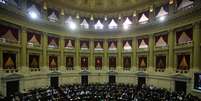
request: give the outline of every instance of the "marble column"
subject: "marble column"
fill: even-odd
[[[168,48],[169,46],[168,55],[168,65],[167,70],[169,70],[169,72],[173,72],[174,64],[174,32],[171,28],[169,31],[168,38]]]
[[[148,70],[153,71],[155,70],[154,63],[154,35],[150,35],[149,38],[149,60],[148,64],[149,64]]]
[[[133,51],[132,49],[133,52],[132,53],[133,59],[132,57],[132,62],[130,63],[134,63],[132,65],[133,69],[131,70],[137,71],[137,40],[135,36],[132,41],[132,45]]]
[[[1,66],[0,71],[0,77],[2,73],[1,72],[3,68],[3,49],[4,48],[0,47],[0,68]]]
[[[200,54],[201,56],[200,51],[200,33],[201,35],[200,30],[200,24],[201,23],[197,22],[193,24],[193,42],[194,46],[193,49],[194,47],[193,52],[193,68],[192,66],[193,70],[198,71],[196,70],[201,70],[200,65],[200,61],[199,63],[200,59]]]
[[[121,60],[122,56],[122,44],[121,39],[117,39],[117,71],[122,71],[123,70],[122,65],[122,58]]]
[[[79,55],[80,45],[79,47],[80,42],[79,39],[76,39],[75,42],[75,61],[76,59],[75,64],[76,62],[75,66],[75,70],[78,70],[76,71],[81,70],[80,65],[80,60]]]
[[[95,70],[94,59],[93,55],[94,51],[94,45],[93,40],[90,40],[89,43],[90,54],[88,55],[90,56],[89,59],[89,69],[90,71],[94,71]]]
[[[64,37],[60,37],[60,66],[59,67],[61,68],[57,68],[62,71],[66,71],[64,63]]]
[[[21,64],[21,68],[19,68],[21,72],[22,71],[24,73],[26,73],[28,71],[27,60],[28,60],[27,57],[28,53],[27,55],[27,35],[26,28],[22,28],[21,37],[21,47],[22,45],[21,50],[21,54],[20,58]]]
[[[105,71],[109,70],[109,68],[108,63],[109,65],[108,61],[109,61],[107,53],[108,53],[108,44],[106,39],[105,38],[103,42],[104,54],[103,64],[104,62],[103,66],[104,64],[103,69]]]
[[[45,71],[49,70],[48,66],[48,62],[46,62],[50,59],[49,58],[47,55],[47,48],[48,38],[47,33],[44,32],[43,35],[43,44],[42,49],[43,47],[42,51],[43,59],[43,68],[40,68]]]

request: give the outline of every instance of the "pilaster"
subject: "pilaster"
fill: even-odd
[[[109,68],[108,64],[108,60],[109,60],[107,55],[108,51],[108,44],[106,39],[104,39],[103,43],[104,53],[104,57],[103,62],[104,60],[103,64],[104,62],[103,66],[104,64],[103,69],[103,70],[107,71]]]
[[[75,57],[76,61],[74,62],[76,62],[75,66],[75,70],[78,70],[76,71],[81,70],[80,65],[79,53],[80,47],[79,46],[80,42],[79,39],[76,39],[75,42]]]
[[[93,57],[94,49],[94,44],[92,38],[89,42],[90,55],[89,60],[90,60],[89,63],[89,70],[91,71],[95,70],[94,66],[95,67],[93,63],[94,63],[94,58],[93,60],[94,55]]]
[[[174,39],[175,41],[174,36],[174,32],[171,28],[169,31],[168,38],[168,46],[169,48],[168,53],[169,51],[168,56],[168,64],[167,71],[168,69],[170,73],[173,69],[174,67],[174,52],[173,54],[174,50],[173,51],[174,47]]]
[[[121,63],[122,63],[121,61],[122,59],[120,58],[122,58],[121,54],[122,55],[121,53],[122,49],[122,44],[121,39],[117,39],[117,71],[119,71],[123,70]]]
[[[153,71],[154,69],[154,37],[155,36],[151,35],[149,37],[149,60],[148,64],[149,64],[148,70]]]
[[[42,53],[43,51],[42,55],[43,53],[43,66],[42,70],[44,70],[44,71],[48,70],[48,65],[47,60],[48,62],[47,51],[47,46],[48,40],[47,36],[48,38],[47,33],[44,32],[43,35],[43,48]]]
[[[25,11],[27,10],[27,0],[19,0],[20,3],[19,3],[22,10]]]
[[[135,36],[132,41],[132,46],[133,48],[132,52],[133,50],[132,54],[133,58],[131,59],[133,59],[132,64],[133,62],[132,66],[133,64],[133,70],[136,71],[137,71],[137,40]]]
[[[169,4],[169,14],[173,14],[175,9],[175,2],[174,0],[172,4]]]
[[[22,45],[21,49],[21,53],[20,51],[21,57],[20,55],[21,59],[20,57],[21,64],[21,68],[19,68],[21,72],[22,71],[24,73],[26,73],[28,71],[27,60],[27,54],[28,56],[27,51],[27,35],[26,28],[22,28],[21,35],[21,47]]]
[[[64,37],[60,37],[60,66],[58,67],[62,67],[58,69],[61,69],[63,71],[65,71],[64,58]]]
[[[3,50],[2,50],[2,47],[0,47],[0,74],[1,74],[1,70],[3,69]],[[0,76],[2,76],[0,75]]]
[[[194,46],[193,53],[193,67],[191,67],[195,70],[201,70],[199,60],[200,62],[200,33],[201,35],[200,30],[200,24],[201,23],[197,22],[193,24],[193,42]]]

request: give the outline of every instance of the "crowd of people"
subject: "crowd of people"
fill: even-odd
[[[17,93],[3,98],[2,96],[1,100],[4,101],[201,101],[199,98],[190,94],[186,94],[183,92],[171,92],[166,89],[154,87],[155,86],[148,86],[144,85],[140,86],[136,85],[118,84],[91,84],[83,85],[77,84],[73,84],[71,85],[63,85],[59,87],[55,88],[51,87],[46,88],[42,88],[31,90],[25,93]]]

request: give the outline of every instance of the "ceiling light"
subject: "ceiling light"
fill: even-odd
[[[68,25],[71,30],[75,30],[77,27],[75,23],[73,22],[69,22]]]
[[[123,24],[123,28],[124,30],[128,30],[129,29],[129,25],[127,24]]]
[[[37,19],[38,17],[37,13],[33,11],[32,11],[28,12],[28,13],[31,19]]]
[[[27,9],[27,15],[32,19],[38,19],[40,17],[40,13],[35,5],[33,5]]]
[[[107,21],[107,16],[105,16],[104,20]]]
[[[161,22],[165,20],[166,16],[163,16],[159,17],[159,19]]]

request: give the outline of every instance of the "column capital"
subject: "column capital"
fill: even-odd
[[[200,25],[200,21],[197,21],[192,24],[194,26],[199,26]]]

